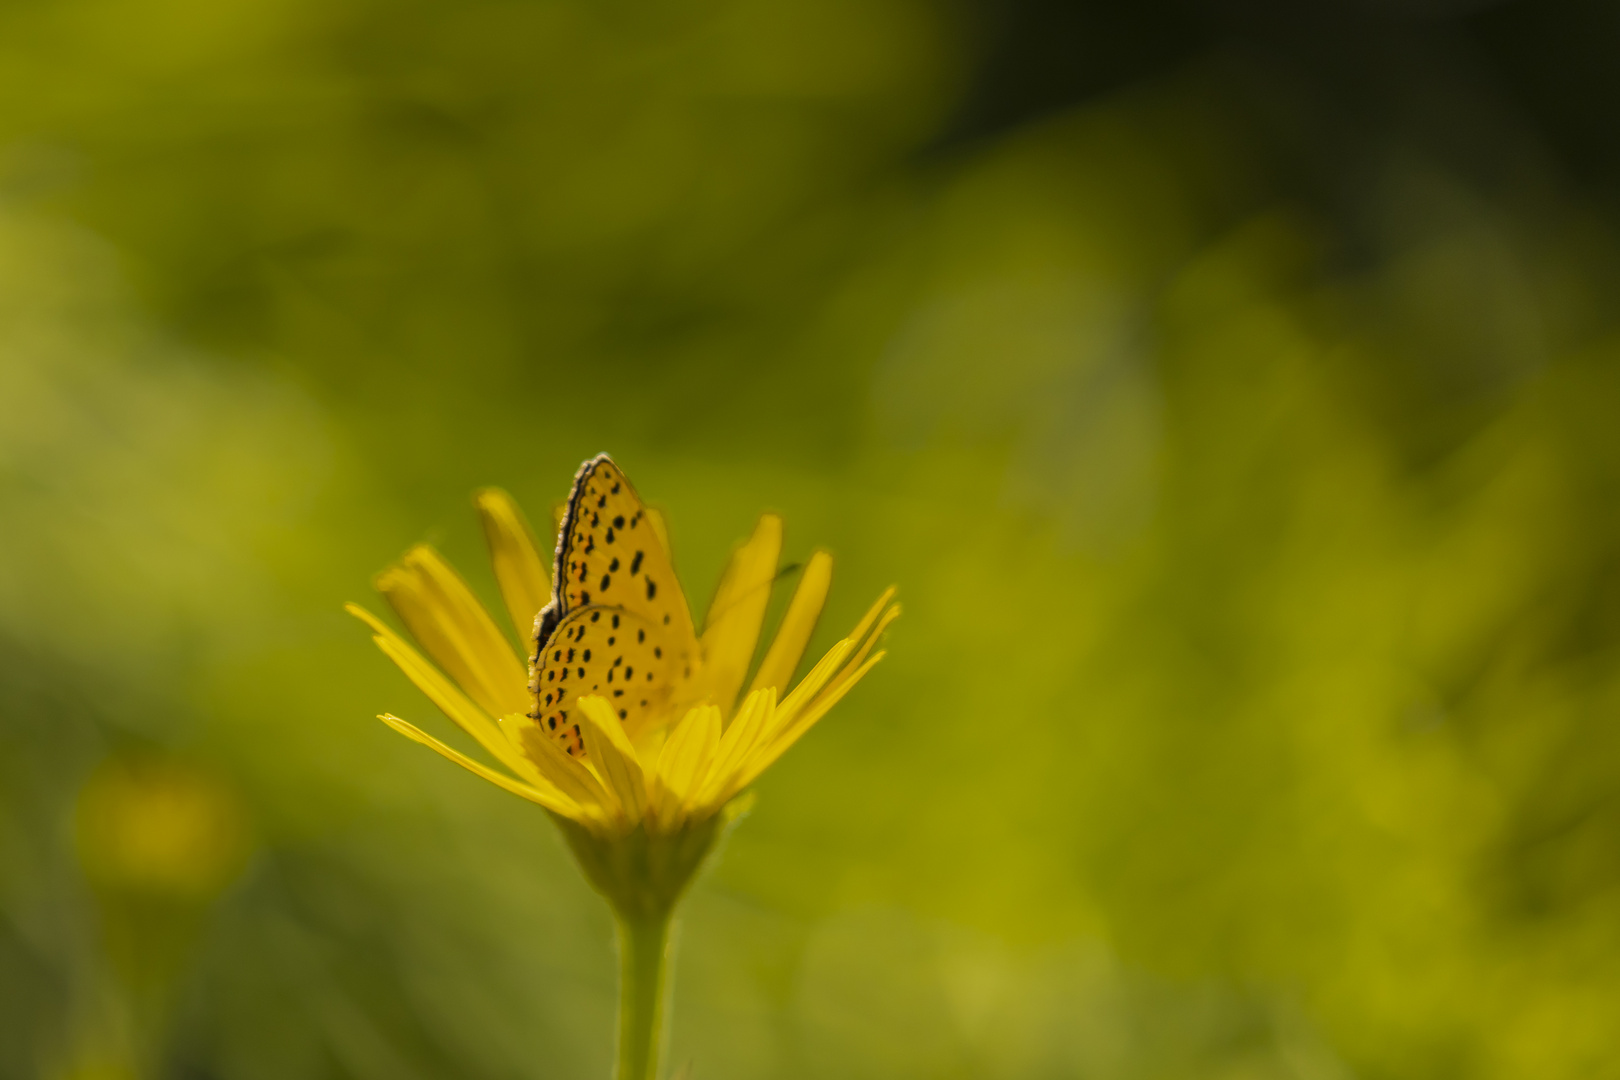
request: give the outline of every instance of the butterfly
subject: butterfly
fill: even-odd
[[[675,577],[666,540],[627,478],[606,453],[585,462],[576,475],[559,530],[550,601],[536,618],[529,687],[535,704],[530,716],[572,756],[583,756],[584,748],[576,711],[578,696],[596,694],[608,700],[631,736],[658,717],[694,676],[701,654],[687,600]]]

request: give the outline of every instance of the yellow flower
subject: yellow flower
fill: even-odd
[[[377,578],[378,587],[436,666],[381,621],[355,604],[347,608],[373,629],[375,642],[415,684],[502,767],[479,762],[390,713],[379,717],[394,729],[552,814],[589,881],[610,903],[618,920],[621,963],[618,1066],[619,1080],[657,1080],[662,1052],[671,924],[678,899],[724,831],[748,804],[747,788],[884,656],[872,647],[899,612],[891,587],[797,685],[789,688],[829,591],[832,559],[819,550],[808,562],[780,626],[744,695],[743,686],[755,654],[781,547],[782,521],[769,513],[731,557],[700,635],[671,568],[667,530],[610,459],[604,454],[582,465],[559,527],[555,587],[518,506],[502,491],[487,488],[476,496],[502,597],[518,636],[530,649],[527,664],[456,572],[430,546],[417,546]]]
[[[430,547],[420,544],[377,577],[379,589],[437,667],[373,614],[352,603],[347,609],[369,625],[379,646],[432,701],[504,768],[481,763],[394,715],[379,717],[390,726],[489,781],[604,839],[639,829],[652,836],[673,834],[712,820],[829,710],[884,654],[872,646],[899,612],[892,587],[795,687],[788,689],[829,591],[832,559],[820,550],[809,559],[777,634],[740,704],[735,704],[755,653],[781,546],[782,520],[768,513],[731,558],[698,641],[699,660],[674,689],[664,710],[627,725],[606,696],[588,694],[575,699],[583,754],[576,756],[541,727],[525,662],[459,575]],[[552,597],[550,576],[519,508],[504,492],[488,488],[475,496],[505,605],[520,639],[532,642],[537,616]]]

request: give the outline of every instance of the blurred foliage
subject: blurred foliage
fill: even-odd
[[[499,483],[543,520],[582,457],[608,448],[668,515],[689,593],[707,596],[728,548],[764,506],[787,514],[790,559],[824,544],[840,556],[824,641],[892,579],[908,604],[885,665],[762,782],[760,805],[690,901],[678,967],[674,1054],[700,1077],[1568,1077],[1606,1075],[1620,1056],[1620,497],[1613,179],[1612,7],[1598,4],[1332,4],[1288,17],[1280,4],[938,5],[915,0],[377,3],[21,0],[0,12],[0,1077],[414,1078],[605,1075],[611,1046],[611,925],[542,815],[385,731],[378,710],[431,724],[430,709],[339,610],[392,556],[427,537],[495,601],[467,494]]]

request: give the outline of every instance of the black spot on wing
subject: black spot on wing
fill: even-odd
[[[555,739],[570,755],[584,754],[583,742],[576,742],[570,711],[581,694],[606,693],[625,714],[621,719],[629,725],[652,719],[669,701],[675,675],[660,630],[641,617],[620,609],[593,607],[574,611],[561,620],[554,635],[555,645],[545,651],[531,672],[532,712],[546,736]],[[639,678],[644,689],[633,697],[626,693],[626,687]],[[622,636],[628,622],[637,632],[634,640]]]

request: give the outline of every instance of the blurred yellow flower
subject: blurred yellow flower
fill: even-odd
[[[829,591],[832,561],[825,551],[812,555],[772,643],[740,704],[735,704],[754,656],[781,547],[782,519],[768,513],[731,558],[690,662],[659,685],[663,704],[633,716],[613,696],[607,654],[579,650],[609,680],[553,696],[539,681],[553,643],[560,647],[573,619],[584,644],[587,615],[611,618],[598,624],[602,633],[637,614],[636,605],[612,606],[607,596],[582,593],[585,604],[568,604],[564,587],[556,591],[522,512],[505,492],[487,488],[476,496],[501,593],[518,634],[535,646],[528,668],[460,576],[430,547],[420,544],[377,577],[378,587],[435,665],[371,613],[352,603],[347,609],[371,627],[377,644],[433,702],[505,769],[478,762],[397,716],[382,714],[383,722],[482,777],[603,838],[641,829],[650,835],[669,834],[712,819],[821,718],[884,654],[872,647],[899,611],[892,588],[883,594],[847,637],[835,644],[798,684],[788,689]],[[582,468],[572,503],[578,503],[594,465],[599,479],[613,464],[603,456]],[[685,597],[671,576],[659,603],[684,613]],[[667,565],[667,543],[660,520],[648,512],[650,530]],[[555,704],[571,732],[541,723]],[[612,586],[591,571],[590,585]],[[566,544],[559,544],[559,565],[566,559]]]
[[[105,1008],[84,1012],[67,1034],[65,1061],[50,1074],[66,1080],[131,1080],[158,1075],[179,986],[213,904],[245,868],[252,850],[251,828],[245,808],[225,777],[203,764],[153,750],[115,754],[93,770],[78,793],[73,820],[76,854],[94,895],[100,919],[99,952],[109,979],[96,990],[105,994]]]
[[[110,890],[188,902],[208,900],[239,871],[249,848],[242,813],[231,791],[210,773],[176,760],[148,756],[110,759],[93,772],[80,793],[75,818],[78,857],[93,883]]]

